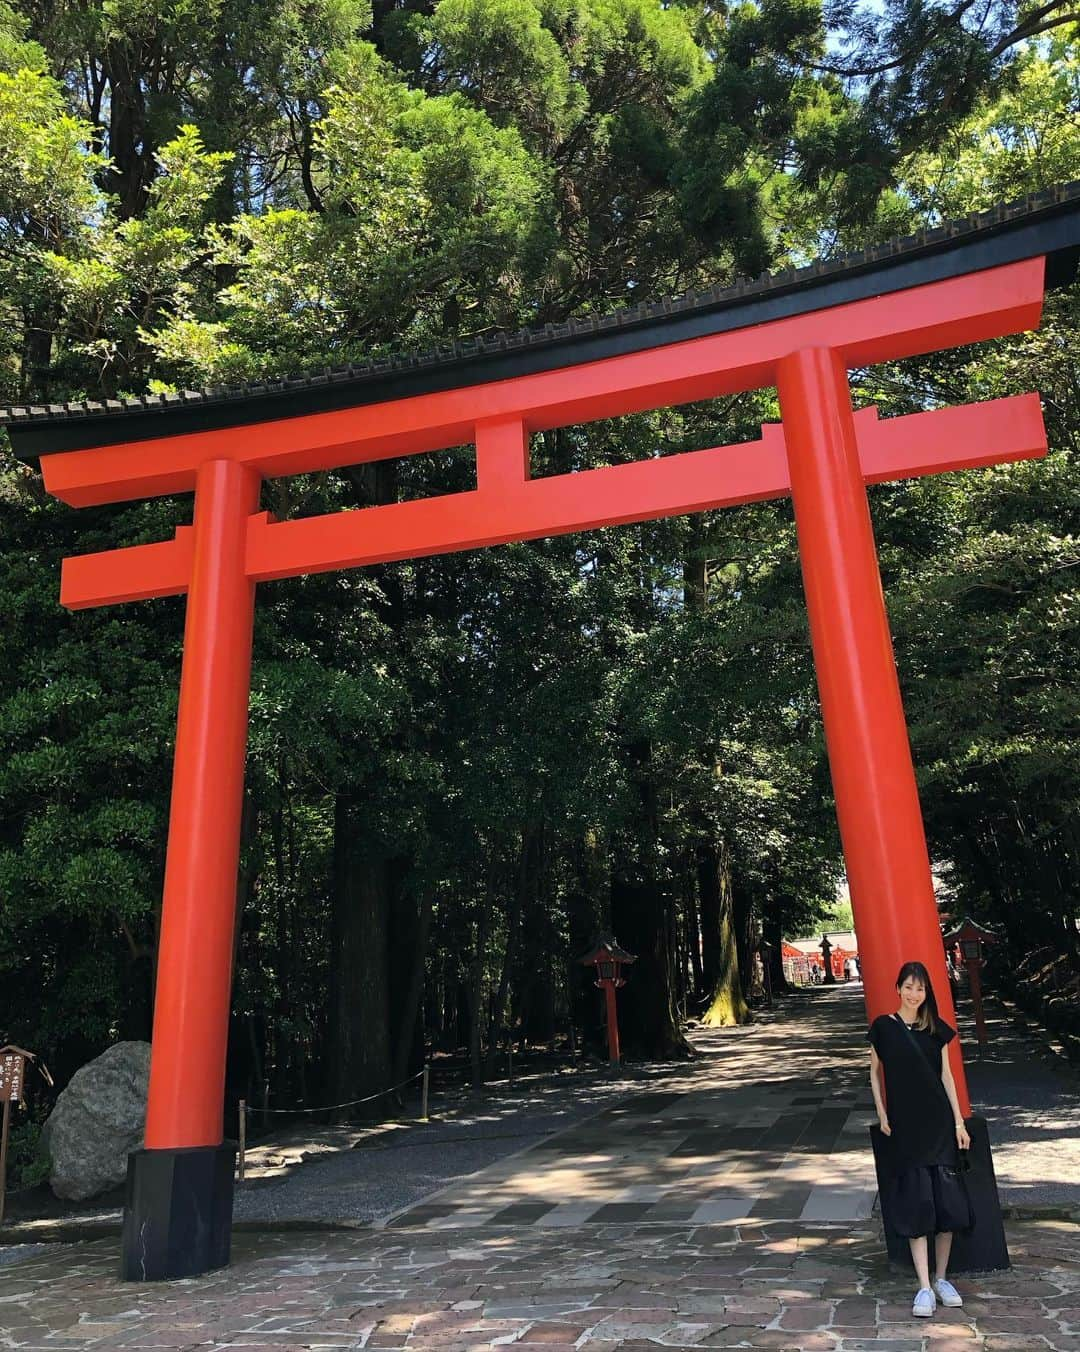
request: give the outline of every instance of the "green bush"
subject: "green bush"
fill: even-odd
[[[42,1129],[49,1110],[43,1105],[26,1109],[15,1109],[12,1116],[8,1148],[7,1175],[8,1189],[13,1192],[33,1188],[48,1180],[51,1168],[51,1163],[42,1139]]]

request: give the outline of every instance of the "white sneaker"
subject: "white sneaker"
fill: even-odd
[[[953,1285],[946,1278],[938,1278],[933,1281],[933,1290],[943,1306],[949,1308],[960,1308],[963,1304],[962,1298]]]
[[[934,1292],[929,1288],[922,1288],[916,1294],[912,1308],[912,1316],[931,1318],[935,1314],[936,1304]]]

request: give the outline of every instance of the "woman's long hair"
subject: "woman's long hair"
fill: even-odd
[[[931,980],[927,968],[921,962],[911,961],[903,964],[896,979],[896,986],[898,990],[910,976],[924,985],[925,998],[919,1009],[916,1025],[922,1030],[934,1033],[939,1014]]]

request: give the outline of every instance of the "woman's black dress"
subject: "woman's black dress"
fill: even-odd
[[[867,1034],[884,1068],[890,1136],[884,1138],[888,1168],[886,1212],[896,1233],[908,1237],[971,1229],[971,1213],[968,1195],[957,1170],[958,1158],[953,1111],[941,1079],[943,1049],[956,1035],[955,1030],[939,1018],[933,1033],[909,1026],[895,1014],[878,1016]]]

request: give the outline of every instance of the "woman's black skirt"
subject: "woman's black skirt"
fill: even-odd
[[[886,1214],[892,1226],[899,1235],[910,1238],[946,1232],[967,1231],[972,1228],[973,1220],[970,1202],[965,1183],[959,1171],[951,1165],[912,1166],[892,1178],[885,1185],[888,1191]]]

